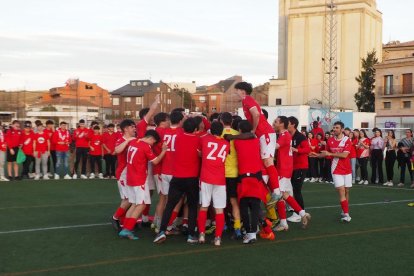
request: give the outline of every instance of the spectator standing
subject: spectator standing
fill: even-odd
[[[106,166],[106,172],[105,177],[107,178],[111,178],[115,179],[115,171],[116,159],[117,157],[115,153],[115,145],[118,138],[118,136],[114,131],[115,126],[112,123],[107,125],[107,131],[103,133],[102,138],[104,153],[104,158]]]
[[[413,181],[413,172],[411,164],[411,158],[414,147],[413,144],[413,134],[411,129],[405,131],[406,137],[401,140],[398,144],[397,160],[400,167],[400,182],[397,187],[404,187],[405,183],[405,181],[406,167],[407,167],[410,177],[412,183]],[[413,185],[410,186],[413,187]]]
[[[60,175],[64,175],[64,179],[72,179],[69,173],[69,147],[71,143],[71,137],[70,133],[67,128],[67,122],[61,122],[59,127],[54,133],[52,137],[52,143],[56,144],[55,150],[56,148],[56,155],[57,159],[56,166],[55,180],[56,178],[56,173],[59,177],[56,179],[60,179],[59,170],[63,165],[62,171],[64,172]]]
[[[35,135],[32,129],[32,124],[29,120],[24,123],[24,129],[22,133],[20,143],[23,147],[21,149],[26,156],[26,158],[23,164],[22,178],[32,178],[35,177],[31,174],[29,174],[31,164],[32,165],[34,166],[33,145]]]
[[[371,182],[373,184],[382,184],[384,183],[383,172],[383,158],[384,160],[383,152],[385,145],[384,140],[382,136],[382,131],[377,128],[373,128],[374,136],[371,140],[371,165],[372,169]],[[377,179],[377,171],[378,173],[378,182]]]
[[[18,120],[14,120],[10,128],[7,132],[5,136],[5,140],[7,147],[7,165],[8,175],[11,180],[17,179],[18,181],[19,177],[19,167],[16,161],[17,155],[19,150],[20,140],[20,139],[22,132],[20,129],[20,123]]]
[[[49,135],[48,133],[44,131],[44,127],[42,123],[37,129],[38,132],[37,132],[34,137],[35,137],[33,145],[34,154],[35,158],[36,173],[35,180],[39,180],[40,178],[40,167],[42,164],[43,177],[44,181],[50,179],[47,172],[47,167],[48,159],[50,155],[50,144]]]
[[[385,161],[387,176],[387,181],[382,185],[391,187],[393,186],[394,168],[395,162],[397,158],[396,152],[397,146],[397,142],[395,138],[395,134],[393,130],[389,130],[387,133],[387,137],[385,138],[386,152]]]

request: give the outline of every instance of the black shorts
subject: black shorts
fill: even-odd
[[[13,156],[10,152],[10,148],[7,149],[7,162],[16,162],[18,150],[19,150],[19,147],[14,147],[13,149],[15,153]]]
[[[237,198],[237,186],[239,182],[239,178],[238,177],[234,178],[227,178],[226,176],[226,188],[227,198]]]

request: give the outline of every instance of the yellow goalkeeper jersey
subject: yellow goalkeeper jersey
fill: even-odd
[[[238,168],[237,155],[234,144],[234,141],[230,141],[230,151],[226,158],[225,165],[225,177],[232,178],[238,177]],[[223,132],[222,137],[226,134],[237,135],[239,134],[239,132],[231,128],[224,128]]]

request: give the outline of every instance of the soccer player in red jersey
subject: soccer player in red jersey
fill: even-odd
[[[104,158],[106,166],[106,172],[105,177],[108,178],[115,178],[116,155],[115,151],[115,147],[116,141],[120,138],[114,131],[115,125],[111,123],[107,125],[107,131],[102,134],[102,140],[104,152]]]
[[[278,174],[273,160],[276,148],[276,134],[273,128],[267,121],[259,105],[250,95],[253,90],[252,85],[246,82],[240,82],[235,85],[236,93],[242,100],[243,111],[246,118],[253,126],[253,132],[260,141],[260,148],[261,156],[269,177],[269,188],[272,193],[272,197],[268,204],[274,203],[279,199],[281,195],[279,187]]]
[[[79,126],[78,128],[74,130],[73,137],[74,142],[75,140],[76,156],[76,160],[74,166],[74,170],[73,179],[78,179],[78,174],[77,176],[79,164],[82,160],[82,164],[81,174],[80,178],[85,179],[87,179],[86,172],[87,154],[88,156],[89,148],[90,131],[89,129],[85,127],[85,120],[81,119],[79,122]]]
[[[254,243],[256,240],[256,234],[260,219],[261,206],[261,201],[266,202],[266,196],[268,192],[262,180],[262,163],[260,153],[260,142],[258,138],[252,138],[254,139],[242,140],[235,140],[234,143],[237,153],[238,167],[240,182],[237,188],[237,195],[239,200],[241,216],[243,221],[243,225],[247,232],[243,239],[244,244]],[[274,234],[271,230],[270,226],[265,224],[260,235],[263,238],[272,240],[274,238]],[[248,133],[252,131],[252,125],[246,120],[242,120],[239,124],[239,131],[242,133]]]
[[[54,179],[58,180],[59,178],[59,176],[56,171],[56,165],[57,161],[56,152],[56,146],[52,138],[54,131],[55,133],[55,128],[54,121],[52,120],[47,120],[46,123],[46,127],[45,132],[48,134],[50,142],[50,155],[48,159],[48,172],[51,174],[48,176],[52,176],[51,172],[50,165],[52,163],[53,168],[54,172]],[[52,159],[52,162],[49,160]]]
[[[293,153],[291,148],[292,138],[291,134],[287,130],[289,122],[287,116],[280,116],[275,119],[274,126],[278,133],[278,137],[276,146],[277,150],[277,167],[279,174],[279,183],[282,194],[282,199],[277,202],[277,209],[280,219],[280,224],[274,229],[277,231],[287,231],[288,229],[285,200],[294,210],[294,211],[300,215],[302,223],[302,227],[306,228],[311,218],[310,214],[306,213],[293,197],[289,194],[293,194],[293,189],[291,179],[293,172]]]
[[[140,120],[137,124],[136,126],[137,138],[143,138],[147,130],[149,124],[150,124],[160,102],[160,95],[156,94],[154,101],[149,108],[144,108],[140,110],[139,115]]]
[[[34,150],[35,161],[36,173],[35,180],[39,180],[40,178],[40,165],[42,165],[43,177],[44,181],[49,179],[47,171],[47,162],[50,155],[50,144],[49,135],[48,133],[44,131],[44,127],[43,124],[40,124],[37,129],[38,131],[35,135],[33,150]]]
[[[167,204],[164,213],[163,213],[160,231],[154,240],[154,243],[161,243],[166,240],[166,234],[167,226],[173,210],[184,194],[187,196],[187,201],[189,213],[188,218],[188,234],[187,243],[198,243],[198,239],[195,237],[195,233],[197,210],[199,199],[199,183],[200,159],[200,138],[195,133],[197,130],[197,124],[194,118],[189,118],[183,122],[183,126],[184,132],[177,135],[175,143],[175,151],[173,155],[173,177],[170,183]]]
[[[292,141],[291,148],[293,155],[293,171],[291,181],[293,189],[293,194],[295,199],[300,206],[305,210],[303,197],[301,192],[305,177],[309,167],[308,160],[308,155],[311,150],[308,142],[306,137],[296,129],[300,123],[296,117],[291,116],[287,119],[289,120],[288,129],[289,132],[292,136]],[[291,217],[287,218],[287,221],[292,222],[300,222],[301,218],[298,214],[294,212]]]
[[[19,167],[16,161],[17,154],[19,149],[20,139],[22,132],[20,129],[20,123],[17,119],[12,122],[12,125],[5,135],[5,142],[7,146],[7,157],[6,161],[8,162],[7,165],[8,174],[11,179],[12,180],[20,178],[18,177]],[[12,168],[14,173],[13,175],[12,170]]]
[[[225,166],[226,155],[229,153],[230,145],[228,141],[221,137],[223,130],[223,125],[218,122],[212,122],[210,130],[211,134],[208,134],[201,138],[201,148],[202,162],[200,178],[200,199],[201,205],[198,216],[199,243],[205,243],[205,229],[207,217],[207,211],[212,200],[215,211],[215,218],[216,224],[214,244],[216,246],[220,246],[222,233],[225,225],[225,220],[223,210],[226,206],[226,189]]]
[[[352,143],[349,137],[345,136],[343,132],[344,130],[344,123],[339,121],[334,123],[333,130],[335,135],[329,139],[326,145],[326,150],[320,153],[319,157],[323,158],[327,156],[333,157],[331,168],[334,185],[338,192],[340,203],[342,208],[341,221],[350,222],[351,218],[349,214],[349,193],[352,186],[352,170],[349,156],[351,149]]]
[[[146,207],[146,204],[150,204],[151,200],[147,181],[148,173],[148,163],[149,161],[155,164],[159,163],[164,156],[167,148],[164,144],[161,154],[157,156],[152,152],[152,145],[160,141],[160,138],[158,134],[155,130],[148,130],[145,134],[143,138],[131,141],[128,147],[127,154],[127,178],[128,200],[132,205],[127,211],[123,228],[119,235],[120,237],[134,240],[138,239],[133,232],[138,218]]]
[[[56,146],[56,155],[57,159],[56,168],[56,173],[59,175],[58,171],[61,166],[63,166],[63,171],[64,179],[73,179],[69,174],[69,148],[71,141],[71,137],[69,132],[67,128],[67,122],[62,121],[59,128],[55,132],[52,137],[52,141]]]
[[[24,125],[24,129],[21,136],[20,144],[22,145],[21,149],[24,153],[26,155],[26,159],[23,163],[22,179],[23,178],[33,178],[31,174],[29,174],[30,166],[34,162],[33,149],[34,133],[32,129],[32,123],[29,121],[25,121]]]
[[[128,209],[131,205],[128,200],[127,183],[127,167],[127,151],[130,141],[135,140],[136,130],[135,122],[129,119],[125,119],[120,123],[120,127],[123,134],[123,136],[117,140],[115,148],[115,152],[117,155],[117,166],[115,174],[117,181],[119,193],[121,198],[121,202],[119,206],[116,211],[111,218],[111,222],[114,229],[118,232],[122,229],[120,225],[124,222],[125,215]]]
[[[102,136],[100,133],[100,128],[97,124],[93,128],[94,133],[91,136],[89,142],[90,152],[89,150],[90,160],[90,164],[91,172],[89,176],[90,180],[95,178],[95,163],[97,164],[98,170],[98,177],[99,179],[103,179],[102,168],[102,159],[103,151],[102,140]]]

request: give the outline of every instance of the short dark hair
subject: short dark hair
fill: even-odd
[[[299,124],[299,122],[297,118],[293,116],[289,116],[291,117],[288,117],[288,122],[293,125],[296,130]]]
[[[90,127],[96,126],[94,125],[98,125],[100,124],[96,121],[92,121],[90,125],[92,126]]]
[[[129,126],[135,126],[135,122],[133,120],[129,119],[125,119],[120,123],[120,127],[123,133],[124,131],[124,129]]]
[[[231,113],[227,112],[223,112],[220,116],[220,121],[225,125],[231,125],[232,121],[233,121],[233,117],[232,117]]]
[[[246,94],[250,95],[252,93],[253,89],[252,84],[245,82],[240,82],[235,85],[235,89],[238,89],[243,90],[247,93]]]
[[[20,121],[18,120],[13,120],[12,123],[12,125],[16,123],[19,123],[20,125]]]
[[[157,113],[154,117],[154,122],[156,126],[159,126],[162,122],[166,122],[168,120],[169,116],[168,114],[164,112],[159,112],[161,113]]]
[[[343,130],[347,130],[350,131],[352,130],[348,127],[347,127]]]
[[[37,126],[42,123],[41,120],[35,120],[35,125]]]
[[[201,116],[196,116],[197,117],[194,117],[195,122],[196,122],[197,128],[199,131],[199,127],[200,125],[203,121],[203,117]]]
[[[170,118],[171,124],[175,125],[179,123],[183,120],[184,116],[181,111],[174,111],[170,113]]]
[[[267,110],[262,108],[263,109],[261,109],[263,114],[266,119],[268,119],[268,111]]]
[[[46,123],[46,125],[54,125],[54,121],[52,120],[47,120]]]
[[[68,124],[64,121],[60,122],[60,125],[66,125]]]
[[[209,121],[212,122],[220,117],[220,114],[216,112],[212,114],[211,114],[209,118]]]
[[[156,142],[157,144],[160,140],[160,137],[158,133],[156,132],[158,131],[152,130],[147,130],[144,137],[150,137],[154,138],[154,139]]]
[[[232,129],[237,130],[238,132],[239,128],[239,124],[242,120],[243,119],[239,116],[235,116],[233,117],[232,126],[231,124]]]
[[[148,108],[144,108],[140,110],[139,113],[139,117],[141,120],[146,116],[150,109]]]
[[[116,126],[112,123],[111,123],[107,125],[107,128],[112,128],[110,127],[114,128]]]
[[[210,129],[211,134],[217,136],[221,136],[223,132],[223,128],[224,128],[222,123],[215,121],[213,122],[212,123]]]
[[[78,123],[83,123],[84,125],[85,121],[86,120],[82,119],[78,121],[80,122]]]
[[[253,129],[252,125],[249,121],[245,120],[241,120],[238,125],[238,129],[239,129],[241,133],[248,133],[252,131]]]
[[[341,121],[337,121],[332,125],[338,125],[342,128],[340,129],[344,129],[344,127],[345,127],[343,122]]]
[[[183,128],[186,133],[192,133],[196,130],[198,129],[198,125],[196,120],[194,119],[196,118],[188,118],[184,121],[183,126]]]
[[[95,125],[93,128],[93,130],[100,130],[100,129],[99,125]]]
[[[281,123],[283,123],[285,129],[287,129],[289,121],[287,117],[285,116],[279,116],[277,117]]]

